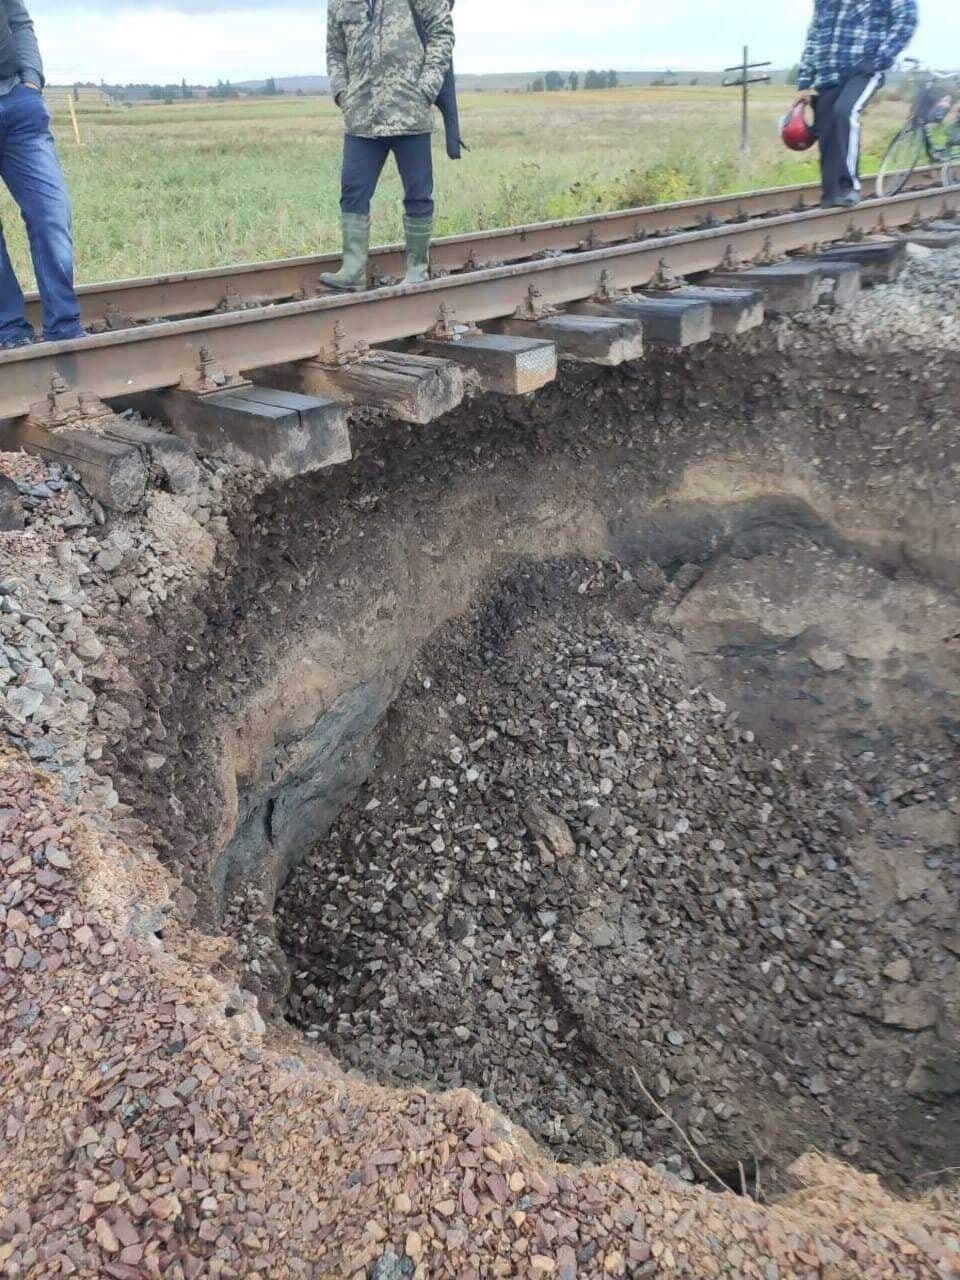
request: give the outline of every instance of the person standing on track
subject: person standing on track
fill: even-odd
[[[22,0],[0,0],[0,175],[18,205],[25,222],[42,305],[44,340],[57,341],[83,336],[79,305],[74,287],[71,210],[50,127],[50,115],[42,94],[44,82],[42,63],[32,21]],[[0,226],[0,350],[26,346],[36,339],[25,317],[23,293],[14,272]]]
[[[343,158],[341,204],[343,239],[343,263],[340,272],[320,277],[325,286],[353,292],[366,288],[370,233],[370,203],[389,153],[395,157],[403,183],[407,266],[404,284],[424,283],[429,277],[429,250],[433,229],[432,111],[452,65],[454,34],[450,0],[329,0],[327,54],[331,93],[343,112],[346,133]]]
[[[800,66],[796,103],[813,101],[821,158],[823,207],[852,207],[860,202],[859,170],[862,111],[883,83],[886,72],[907,46],[916,29],[918,20],[917,0],[814,0],[814,12]]]

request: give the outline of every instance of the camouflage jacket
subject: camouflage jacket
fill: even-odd
[[[346,132],[361,137],[385,137],[432,132],[432,109],[452,60],[454,33],[449,0],[329,0],[327,55],[331,91],[344,112]],[[415,6],[426,40],[420,39],[411,6]]]

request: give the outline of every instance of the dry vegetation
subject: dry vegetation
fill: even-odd
[[[78,277],[84,281],[315,252],[337,244],[341,120],[329,98],[291,98],[276,100],[174,104],[82,112],[82,148],[76,148],[68,116],[58,109],[55,124],[75,206]],[[442,233],[581,214],[592,210],[813,179],[815,156],[794,157],[781,148],[775,128],[790,91],[762,88],[753,97],[753,154],[744,162],[739,153],[739,99],[735,90],[689,86],[554,94],[478,93],[464,96],[464,133],[472,149],[461,164],[450,163],[436,147],[440,227]],[[400,230],[399,182],[390,171],[376,204],[375,238],[396,240]],[[905,111],[901,103],[887,102],[875,108],[869,120],[867,147],[873,155]],[[0,195],[0,210],[18,267],[30,278],[25,238],[5,192]]]

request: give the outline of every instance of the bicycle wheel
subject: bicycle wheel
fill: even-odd
[[[896,195],[904,190],[911,176],[923,159],[925,152],[925,137],[922,129],[912,126],[908,126],[895,135],[888,146],[878,173],[876,187],[877,195],[883,197]]]

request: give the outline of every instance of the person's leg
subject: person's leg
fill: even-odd
[[[43,311],[45,339],[56,341],[83,336],[79,306],[73,280],[73,248],[70,205],[49,124],[49,112],[41,94],[34,90],[21,86],[12,90],[5,105],[7,123],[0,166],[0,174],[20,208],[26,225]]]
[[[33,340],[34,334],[25,317],[23,294],[12,265],[7,248],[2,226],[0,224],[0,349],[15,346],[26,345]]]
[[[343,228],[343,261],[339,270],[320,276],[320,283],[331,289],[344,289],[351,294],[366,288],[367,282],[366,266],[370,256],[370,204],[391,147],[388,138],[358,138],[349,132],[343,141],[343,167],[340,171],[340,222]]]
[[[429,251],[433,230],[434,201],[433,192],[432,139],[430,133],[397,137],[392,139],[393,149],[404,189],[404,223],[407,257],[405,284],[420,284],[429,280]]]
[[[330,288],[354,292],[366,288],[370,235],[370,204],[390,148],[389,139],[366,139],[347,134],[345,138],[341,182],[341,202],[343,258],[339,272],[320,275],[321,283]]]
[[[820,90],[814,100],[815,124],[819,146],[822,182],[822,193],[821,204],[828,205],[835,203],[840,193],[841,165],[836,120],[836,104],[839,93],[839,86]]]
[[[341,182],[341,210],[345,215],[368,216],[370,212],[370,205],[390,149],[390,138],[362,138],[347,134],[344,143]]]
[[[25,319],[23,294],[9,255],[1,223],[0,226],[0,349],[27,344],[33,340],[33,331]],[[0,173],[2,173],[4,147],[9,114],[9,105],[5,97],[0,97]]]
[[[838,183],[838,193],[841,199],[861,190],[859,171],[861,140],[861,114],[880,86],[881,76],[859,74],[851,77],[840,87],[835,104],[835,134],[837,143]]]
[[[434,214],[433,188],[434,184],[432,157],[432,138],[430,133],[395,137],[391,141],[404,191],[404,207],[407,218],[419,220],[432,219]]]

